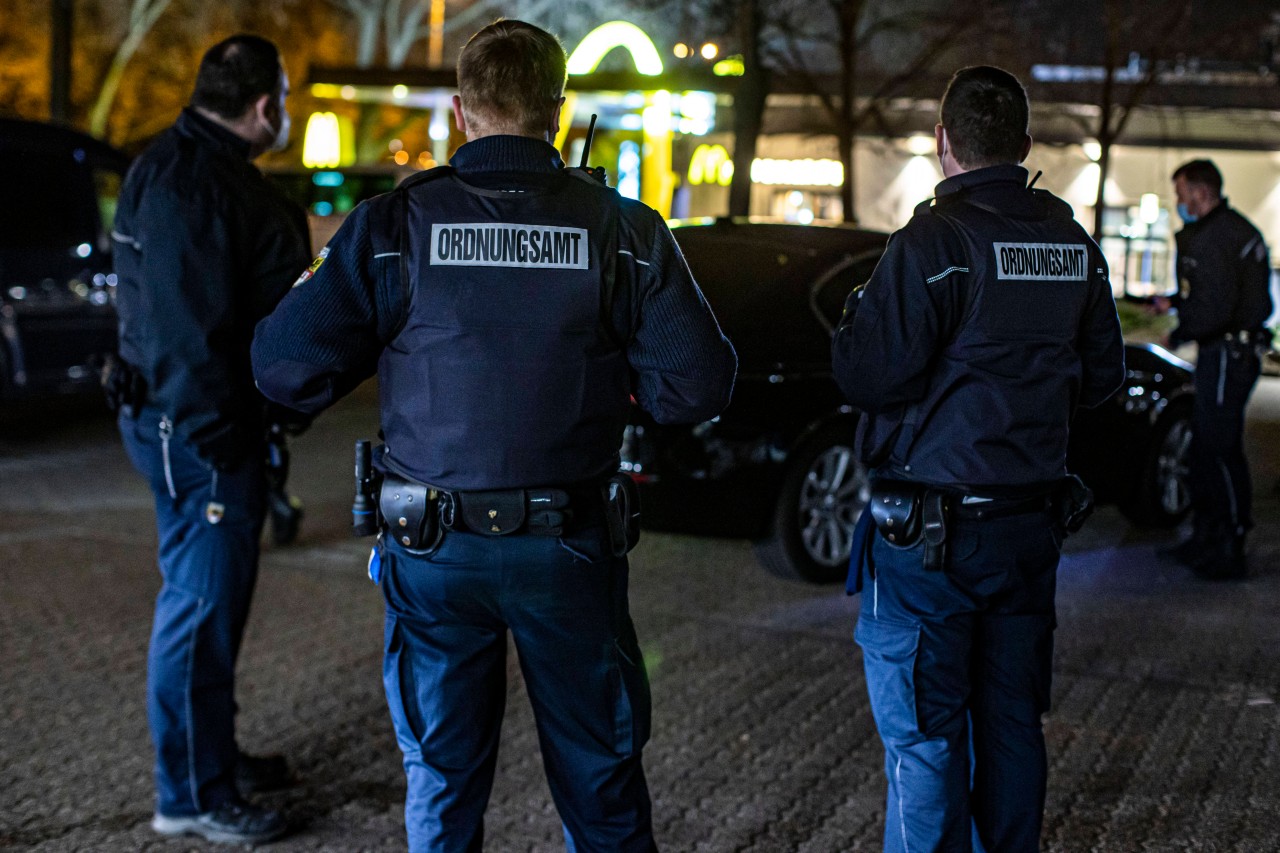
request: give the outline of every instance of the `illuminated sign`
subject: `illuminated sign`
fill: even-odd
[[[754,183],[768,185],[795,186],[821,186],[838,187],[844,183],[844,166],[839,161],[827,159],[780,160],[775,159],[756,159],[751,166],[751,178]]]
[[[305,131],[302,158],[303,165],[308,168],[335,168],[342,164],[342,136],[338,116],[332,112],[315,112],[309,117]]]
[[[733,162],[724,146],[703,144],[696,148],[691,159],[688,177],[690,185],[699,185],[703,184],[725,186],[730,186],[733,174]]]
[[[636,25],[623,21],[613,21],[601,25],[584,37],[568,59],[567,72],[571,75],[592,74],[606,55],[616,48],[624,48],[630,54],[638,72],[643,75],[654,76],[661,74],[663,70],[662,60],[652,40]]]

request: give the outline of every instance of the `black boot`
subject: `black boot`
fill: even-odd
[[[1197,562],[1192,565],[1192,569],[1197,576],[1207,580],[1242,580],[1248,575],[1243,536],[1232,536],[1210,544]]]

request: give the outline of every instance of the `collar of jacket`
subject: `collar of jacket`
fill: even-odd
[[[249,162],[251,148],[250,143],[224,127],[202,115],[189,105],[183,109],[176,123],[176,128],[184,135],[230,156]]]
[[[1002,164],[965,172],[946,179],[935,186],[935,197],[940,201],[946,196],[966,190],[970,190],[994,184],[1009,183],[1016,183],[1019,188],[1025,188],[1028,180],[1028,170],[1020,165]]]
[[[555,173],[564,167],[556,149],[544,140],[512,135],[491,135],[464,144],[456,151],[449,164],[461,174],[484,172],[522,172]]]

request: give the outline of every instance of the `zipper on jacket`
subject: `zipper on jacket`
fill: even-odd
[[[170,499],[177,499],[176,489],[173,478],[170,457],[170,440],[172,433],[172,423],[166,415],[162,415],[159,424],[159,434],[161,441],[162,456],[164,473]]]

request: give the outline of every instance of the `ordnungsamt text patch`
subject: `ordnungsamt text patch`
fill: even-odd
[[[997,279],[1072,281],[1085,281],[1088,277],[1088,254],[1086,245],[1080,244],[1021,243],[994,243]]]
[[[562,269],[588,269],[588,233],[586,229],[567,227],[496,223],[457,224],[432,224],[430,264],[443,265]]]

